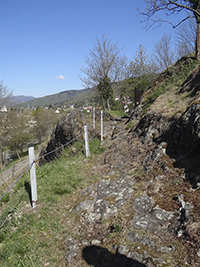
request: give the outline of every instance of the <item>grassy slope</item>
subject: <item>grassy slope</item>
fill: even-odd
[[[79,234],[79,229],[78,225],[81,221],[80,214],[72,211],[75,204],[75,197],[78,204],[81,200],[81,196],[78,191],[93,182],[101,180],[100,172],[92,176],[91,171],[97,160],[102,156],[97,154],[102,152],[99,146],[99,141],[95,140],[93,144],[90,144],[93,149],[91,157],[87,158],[81,153],[69,158],[71,151],[67,151],[60,160],[46,165],[41,168],[37,168],[38,205],[36,209],[32,210],[29,199],[29,173],[25,174],[11,191],[8,197],[4,198],[8,202],[2,202],[0,208],[1,212],[0,223],[0,266],[66,266],[66,261],[64,258],[64,250],[66,246],[65,240],[68,235],[78,238]],[[152,97],[152,102],[149,106],[149,111],[161,111],[170,116],[183,111],[193,99],[188,93],[178,94],[182,83],[184,82],[191,71],[198,63],[194,62],[177,75],[173,77],[169,76],[146,94],[146,101]],[[77,231],[70,232],[72,226]],[[2,194],[6,187],[0,189]],[[159,96],[159,92],[161,92],[160,96],[156,99],[155,95]]]
[[[8,195],[3,199],[8,202],[1,202],[0,233],[0,266],[42,266],[50,261],[50,266],[65,266],[66,262],[62,248],[65,242],[66,236],[70,235],[70,227],[77,219],[78,214],[72,213],[70,218],[66,217],[67,213],[73,206],[73,195],[78,188],[84,187],[92,181],[99,180],[98,176],[91,177],[89,171],[92,167],[96,158],[104,149],[100,148],[100,141],[94,138],[90,143],[90,147],[91,157],[87,158],[81,153],[71,157],[71,149],[66,150],[61,159],[37,169],[38,206],[33,210],[30,205],[29,196],[30,180],[29,173],[25,173],[24,175],[14,187]],[[78,149],[85,144],[77,143],[74,149]],[[4,192],[5,188],[1,188],[1,194]]]
[[[191,91],[181,93],[180,91],[184,83],[193,70],[198,67],[200,63],[194,59],[189,57],[185,57],[175,63],[162,73],[150,90],[146,92],[145,98],[144,103],[145,101],[144,112],[149,111],[153,111],[162,112],[163,115],[170,116],[179,115],[186,110],[190,103],[194,101],[194,99],[199,95],[199,91],[195,96],[191,96]]]

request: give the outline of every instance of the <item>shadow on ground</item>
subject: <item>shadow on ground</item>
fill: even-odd
[[[82,256],[86,263],[92,266],[97,267],[146,267],[145,265],[133,259],[127,257],[117,252],[115,254],[110,252],[105,248],[103,248],[99,246],[92,245],[90,246],[86,246],[82,251]]]
[[[25,189],[29,196],[29,199],[31,205],[32,203],[31,191],[31,187],[29,182],[25,182],[24,185]]]

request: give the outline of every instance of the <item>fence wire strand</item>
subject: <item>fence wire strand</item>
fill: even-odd
[[[0,200],[8,193],[19,180],[25,173],[28,169],[31,169],[32,165],[42,158],[44,158],[46,156],[51,154],[68,145],[74,141],[86,132],[84,130],[83,132],[65,144],[41,156],[37,158],[30,164],[29,165],[23,172],[16,180],[7,190],[0,198]],[[101,115],[96,119],[98,120],[95,120],[95,124],[101,117]],[[90,124],[89,129],[94,125],[92,124]]]

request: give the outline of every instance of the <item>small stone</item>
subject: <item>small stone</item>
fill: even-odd
[[[169,247],[166,246],[158,248],[158,251],[165,253],[169,253],[173,251],[173,247]]]
[[[197,253],[197,256],[200,257],[200,248]]]
[[[68,263],[71,263],[76,255],[77,254],[73,251],[68,252],[65,256],[65,260],[66,259]]]
[[[184,233],[183,230],[179,230],[177,234],[178,237],[181,237],[183,234]]]
[[[72,244],[73,244],[74,241],[72,237],[68,237],[65,241],[67,242],[65,243]]]
[[[86,200],[80,203],[76,206],[75,210],[80,211],[87,210],[88,212],[92,212],[94,207],[94,201],[88,200]]]
[[[143,255],[138,253],[134,251],[133,253],[132,251],[128,253],[127,257],[130,258],[131,258],[136,261],[141,262],[142,262],[143,258]]]
[[[128,251],[127,246],[121,245],[118,247],[118,252],[123,255],[125,255]]]
[[[84,246],[87,246],[89,244],[88,240],[84,240],[86,239],[82,240],[81,244]]]
[[[92,240],[91,243],[93,245],[97,245],[101,244],[101,241],[100,241],[96,239]]]

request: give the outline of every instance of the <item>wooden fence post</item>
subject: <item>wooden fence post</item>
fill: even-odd
[[[30,147],[29,150],[29,158],[30,170],[30,174],[31,190],[31,196],[32,208],[35,208],[37,203],[37,190],[36,177],[35,162],[34,163],[35,159],[34,152],[34,147]]]
[[[90,154],[89,147],[89,143],[88,134],[87,125],[84,125],[85,140],[85,144],[86,156],[87,158]]]
[[[101,141],[103,141],[103,110],[101,110]]]
[[[93,129],[95,129],[95,107],[93,107]]]

